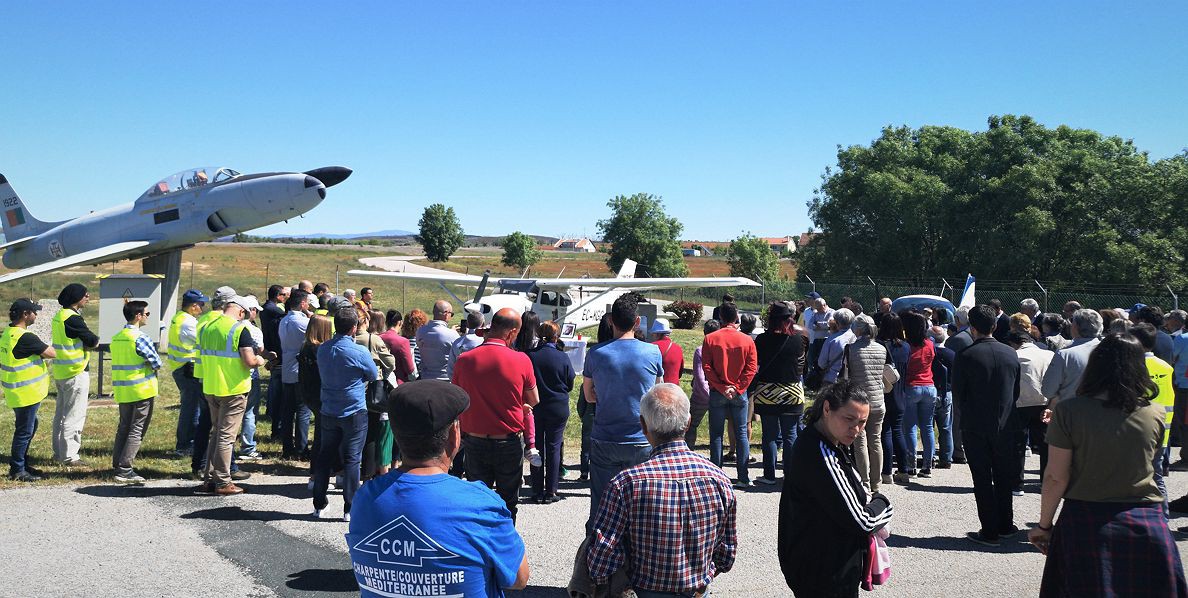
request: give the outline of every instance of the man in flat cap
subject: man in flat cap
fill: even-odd
[[[502,596],[502,590],[517,590],[526,587],[529,575],[525,546],[502,499],[481,482],[466,482],[447,473],[462,444],[459,416],[470,405],[470,399],[465,390],[442,380],[420,380],[401,385],[390,394],[389,410],[395,438],[403,459],[400,469],[364,484],[355,496],[349,530],[346,537],[355,575],[363,597],[404,595]]]
[[[53,453],[55,461],[71,466],[85,465],[79,457],[83,430],[85,423],[90,382],[88,369],[89,359],[86,349],[94,349],[100,340],[87,326],[80,312],[89,301],[89,292],[83,284],[71,283],[60,292],[57,302],[62,306],[52,319],[52,343],[57,355],[53,362],[51,373],[57,389],[57,397],[52,432]]]

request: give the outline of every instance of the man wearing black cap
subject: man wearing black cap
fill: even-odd
[[[366,483],[355,496],[349,530],[346,537],[355,575],[363,597],[406,595],[492,596],[526,587],[529,575],[525,546],[502,499],[482,483],[463,481],[447,473],[462,443],[459,415],[469,407],[470,399],[466,391],[443,380],[421,380],[400,385],[390,396],[389,411],[396,441],[403,459],[400,469]]]
[[[67,465],[78,466],[85,465],[79,457],[82,434],[86,418],[87,400],[90,384],[88,368],[89,360],[86,350],[95,348],[99,341],[98,336],[89,330],[80,312],[89,301],[89,294],[86,287],[77,283],[70,283],[59,293],[58,302],[63,308],[52,319],[52,343],[57,354],[51,370],[57,391],[52,433],[54,460]]]
[[[36,315],[42,306],[22,297],[14,302],[9,311],[10,325],[0,335],[0,378],[6,405],[15,410],[15,424],[10,456],[10,479],[23,482],[35,482],[41,479],[42,473],[29,464],[27,453],[37,427],[37,410],[47,395],[49,374],[45,360],[56,357],[56,351],[26,329],[36,320]]]

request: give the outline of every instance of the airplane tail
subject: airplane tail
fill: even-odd
[[[976,305],[975,292],[975,278],[972,274],[968,274],[964,290],[959,303],[957,307],[967,307],[971,308]]]
[[[39,234],[54,227],[56,223],[49,223],[38,220],[28,213],[21,200],[13,189],[4,175],[0,174],[0,209],[3,213],[0,217],[2,223],[5,240],[9,242]]]
[[[637,264],[636,262],[630,259],[625,259],[616,277],[617,279],[634,278]]]

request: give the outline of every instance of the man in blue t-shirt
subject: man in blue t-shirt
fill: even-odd
[[[640,403],[642,396],[656,384],[663,381],[662,357],[658,346],[635,339],[635,330],[639,323],[636,300],[629,294],[618,298],[611,307],[611,319],[615,340],[601,345],[589,352],[585,360],[583,372],[583,393],[587,402],[598,404],[591,436],[591,503],[587,531],[589,530],[603,494],[611,479],[620,472],[649,459],[651,448],[640,425]]]
[[[400,385],[390,396],[389,411],[395,438],[403,459],[401,468],[367,483],[355,494],[347,542],[354,572],[363,597],[384,596],[503,596],[505,591],[525,588],[529,575],[526,550],[503,500],[481,483],[464,481],[447,473],[462,443],[458,416],[470,405],[469,395],[459,387],[439,380],[421,380]]]

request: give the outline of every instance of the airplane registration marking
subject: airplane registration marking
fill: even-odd
[[[20,205],[20,201],[17,197],[13,196],[13,197],[4,198],[3,203],[4,207],[12,207]]]

